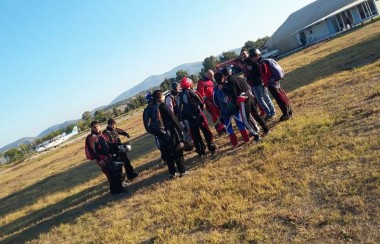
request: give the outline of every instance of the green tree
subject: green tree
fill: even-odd
[[[255,41],[247,41],[244,45],[244,47],[248,49],[248,50],[252,48],[261,48],[265,47],[265,44],[270,37],[268,36],[266,36],[262,38],[259,38]]]
[[[205,76],[208,70],[214,70],[217,64],[219,64],[219,60],[218,58],[214,56],[210,56],[210,57],[205,58],[203,62],[202,61],[203,68],[201,70],[200,77],[201,77]]]
[[[82,120],[85,121],[90,121],[92,118],[91,112],[87,111],[83,113],[82,116]]]
[[[199,80],[199,76],[195,74],[188,76],[192,81],[193,79],[193,83],[195,84],[198,83]]]
[[[79,130],[81,131],[85,131],[85,130],[89,129],[90,125],[90,122],[80,121],[78,121],[77,125]]]
[[[176,73],[176,80],[179,81],[183,78],[186,77],[188,77],[188,72],[184,70],[178,70]]]
[[[137,96],[136,98],[136,102],[140,108],[142,106],[145,104],[145,97],[141,94]]]
[[[121,110],[116,107],[111,108],[113,109],[113,113],[114,117],[116,117],[120,115],[121,115],[122,111],[121,113]]]
[[[94,119],[101,123],[107,121],[107,115],[104,110],[100,110],[102,109],[98,110],[94,113]]]
[[[65,129],[65,133],[67,134],[71,133],[73,129],[76,125],[77,124],[70,124],[72,125],[68,125]]]
[[[169,90],[170,88],[170,79],[166,78],[164,80],[160,85],[160,89],[163,91]]]
[[[248,50],[254,48],[256,48],[256,45],[254,41],[248,40],[250,41],[248,41],[244,44],[244,48],[247,48]]]
[[[221,56],[219,58],[220,63],[222,63],[232,59],[237,58],[237,54],[233,51],[229,51],[227,52],[223,52]]]
[[[30,145],[28,144],[20,144],[18,147],[18,148],[22,153],[23,155],[27,155],[30,150]]]
[[[265,44],[270,37],[268,36],[266,36],[262,38],[258,38],[255,42],[255,44],[257,48],[261,48],[265,47]]]
[[[23,154],[18,148],[14,148],[10,149],[5,152],[4,151],[4,155],[9,161],[10,162],[14,161],[18,159],[22,158]]]

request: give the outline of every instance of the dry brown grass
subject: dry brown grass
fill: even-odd
[[[153,138],[144,133],[141,121],[141,111],[121,121],[118,126],[129,130],[132,137],[133,152],[131,156],[133,164],[142,176],[128,186],[129,194],[117,197],[108,194],[105,178],[94,164],[85,160],[83,150],[83,137],[61,148],[14,166],[1,173],[0,242],[69,243],[134,243],[138,242],[193,243],[203,242],[220,243],[292,242],[301,243],[307,242],[332,243],[348,241],[368,243],[378,243],[380,239],[380,162],[380,74],[380,21],[341,37],[305,50],[279,61],[287,71],[287,78],[283,85],[290,90],[295,112],[295,118],[284,123],[272,125],[272,133],[260,144],[247,145],[239,150],[230,151],[227,136],[217,138],[220,153],[215,157],[200,161],[191,154],[186,154],[186,162],[191,171],[189,176],[175,180],[167,180],[167,169],[159,159],[159,152],[155,149]]]

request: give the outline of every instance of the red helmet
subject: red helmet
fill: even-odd
[[[182,89],[188,89],[192,87],[193,81],[189,78],[185,77],[181,79],[180,85]]]

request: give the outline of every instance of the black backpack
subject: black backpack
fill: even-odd
[[[186,118],[198,115],[200,114],[200,108],[198,103],[196,100],[195,96],[197,96],[196,94],[188,89],[180,93],[178,97],[178,111],[181,116],[186,119]]]
[[[155,103],[157,104],[150,105],[144,109],[143,114],[143,118],[144,126],[147,132],[154,135],[158,135],[163,132],[165,131],[165,129],[161,116],[159,109],[159,103]]]

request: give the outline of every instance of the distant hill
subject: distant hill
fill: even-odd
[[[189,75],[199,73],[202,67],[202,62],[195,62],[193,63],[189,63],[178,66],[167,72],[160,75],[154,75],[147,78],[139,84],[124,92],[115,98],[110,104],[114,104],[118,102],[129,98],[145,90],[147,90],[153,87],[157,87],[158,86],[163,82],[165,78],[171,78],[176,77],[176,72],[179,70],[183,70],[187,71]]]
[[[68,126],[74,124],[76,124],[79,119],[77,120],[73,120],[67,121],[63,123],[52,126],[46,129],[40,133],[37,137],[42,137],[49,134],[50,133],[57,130],[66,128]]]
[[[37,138],[35,137],[24,137],[26,138],[22,138],[5,146],[1,148],[0,149],[0,153],[2,153],[12,148],[18,147],[19,145],[24,144],[28,144],[35,140]]]

